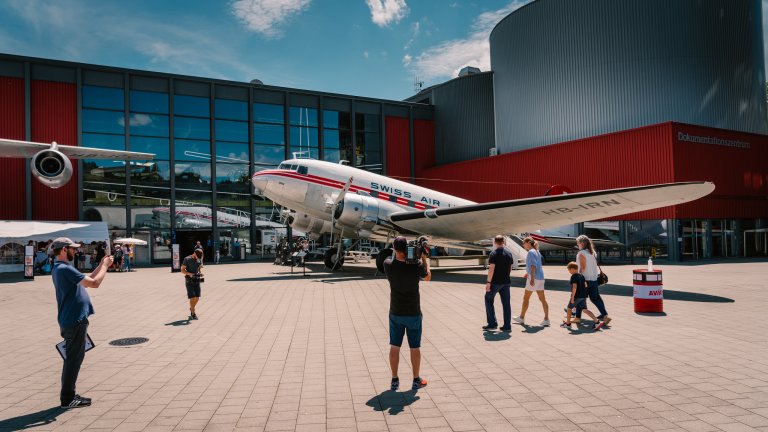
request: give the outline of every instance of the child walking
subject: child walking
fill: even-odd
[[[586,281],[583,275],[578,272],[578,264],[574,261],[567,264],[567,269],[571,276],[570,280],[571,292],[570,301],[567,307],[567,312],[566,319],[560,327],[569,328],[573,323],[571,319],[573,308],[576,308],[577,317],[582,311],[594,321],[593,330],[599,330],[605,324],[599,321],[593,313],[587,309],[587,305],[586,301],[588,294]]]

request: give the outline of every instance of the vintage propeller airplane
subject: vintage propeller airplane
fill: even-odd
[[[252,178],[255,194],[263,196],[288,209],[288,224],[316,238],[324,233],[338,234],[338,238],[365,239],[383,242],[388,246],[377,256],[376,265],[381,271],[384,258],[391,255],[390,242],[396,235],[413,236],[429,236],[431,245],[463,249],[483,250],[490,246],[490,239],[496,235],[525,232],[600,219],[692,201],[707,195],[716,188],[712,182],[693,182],[662,184],[483,203],[474,202],[345,165],[295,157],[281,163],[277,168],[258,171]],[[325,265],[332,269],[339,269],[344,263],[343,242],[339,241],[325,253]],[[521,247],[509,238],[507,244],[520,260],[524,257]]]

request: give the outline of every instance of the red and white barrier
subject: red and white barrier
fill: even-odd
[[[662,270],[657,270],[649,271],[645,269],[638,269],[633,271],[634,303],[634,309],[636,313],[663,313],[663,295]]]

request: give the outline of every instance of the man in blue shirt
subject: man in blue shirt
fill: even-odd
[[[62,237],[54,240],[50,246],[55,258],[52,274],[52,278],[55,288],[58,307],[58,320],[61,334],[65,341],[66,356],[63,366],[60,399],[62,408],[72,408],[83,407],[91,405],[91,399],[76,394],[76,383],[80,368],[84,358],[88,324],[88,317],[95,312],[85,288],[98,288],[102,282],[113,261],[112,256],[105,256],[94,271],[89,275],[84,275],[73,266],[72,262],[77,249],[80,245],[67,238]]]

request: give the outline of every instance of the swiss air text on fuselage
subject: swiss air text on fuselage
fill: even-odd
[[[409,191],[407,191],[382,184],[374,182],[371,182],[371,190],[384,193],[395,196],[400,197],[407,199],[413,199],[413,194]],[[442,203],[440,201],[435,199],[424,196],[422,196],[420,201],[427,204],[439,207]],[[448,204],[446,206],[450,207],[452,205]]]

